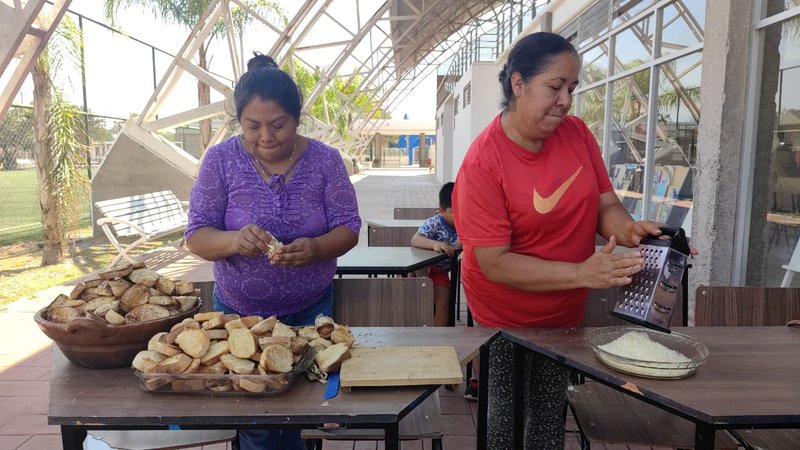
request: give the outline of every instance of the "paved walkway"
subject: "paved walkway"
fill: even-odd
[[[38,328],[32,318],[35,312],[46,305],[59,293],[68,289],[61,287],[55,287],[39,293],[36,299],[15,302],[0,313],[0,449],[48,450],[60,448],[60,431],[58,427],[47,425],[48,394],[51,342]],[[440,185],[427,169],[372,169],[367,176],[359,175],[353,177],[359,202],[361,217],[366,218],[392,218],[393,207],[436,207],[438,203],[438,192]],[[445,435],[443,444],[446,449],[470,450],[475,448],[476,403],[463,400],[463,385],[459,391],[440,390]],[[326,442],[324,448],[331,450],[343,449],[360,450],[384,448],[382,442]],[[430,442],[411,441],[403,444],[402,449],[430,449]],[[567,435],[568,449],[579,449],[575,435],[571,433]],[[228,449],[229,445],[220,444],[201,448],[208,450]],[[366,227],[363,227],[359,245],[366,245]],[[627,449],[627,446],[605,447],[596,444],[593,448]],[[93,443],[92,449],[109,448],[101,443]],[[456,324],[463,327],[465,319],[462,306],[462,317]]]

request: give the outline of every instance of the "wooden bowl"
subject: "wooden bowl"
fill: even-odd
[[[200,308],[202,302],[199,298],[197,303],[188,311],[160,319],[119,325],[112,325],[102,320],[82,317],[74,319],[67,324],[57,323],[45,319],[46,307],[35,313],[34,319],[42,332],[55,342],[58,347],[71,362],[83,367],[95,369],[116,368],[130,366],[135,355],[140,351],[146,349],[149,339],[158,332],[167,331],[175,324],[188,317],[192,317]]]

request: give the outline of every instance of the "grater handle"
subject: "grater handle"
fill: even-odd
[[[670,236],[670,248],[686,255],[690,255],[690,248],[683,228],[672,226],[661,226],[660,229],[663,235]]]

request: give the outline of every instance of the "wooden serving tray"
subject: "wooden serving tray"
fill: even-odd
[[[430,385],[447,384],[459,384],[462,380],[462,373],[455,349],[451,346],[413,346],[411,347],[354,347],[351,351],[352,357],[342,364],[340,376],[340,386],[345,387]]]

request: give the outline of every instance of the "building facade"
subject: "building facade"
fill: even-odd
[[[800,19],[800,2],[779,0],[554,0],[540,10],[519,36],[538,31],[553,31],[571,40],[582,57],[582,70],[571,113],[585,120],[601,147],[614,188],[625,206],[635,218],[657,220],[685,228],[698,252],[690,270],[691,292],[699,285],[780,285],[787,264],[800,236]],[[452,163],[440,176],[444,182],[454,179],[467,145],[499,111],[499,89],[496,76],[510,45],[492,62],[476,62],[465,73],[437,110],[439,143],[449,149],[444,136],[452,135]],[[481,95],[473,87],[468,108],[455,107],[466,86],[481,86]]]

